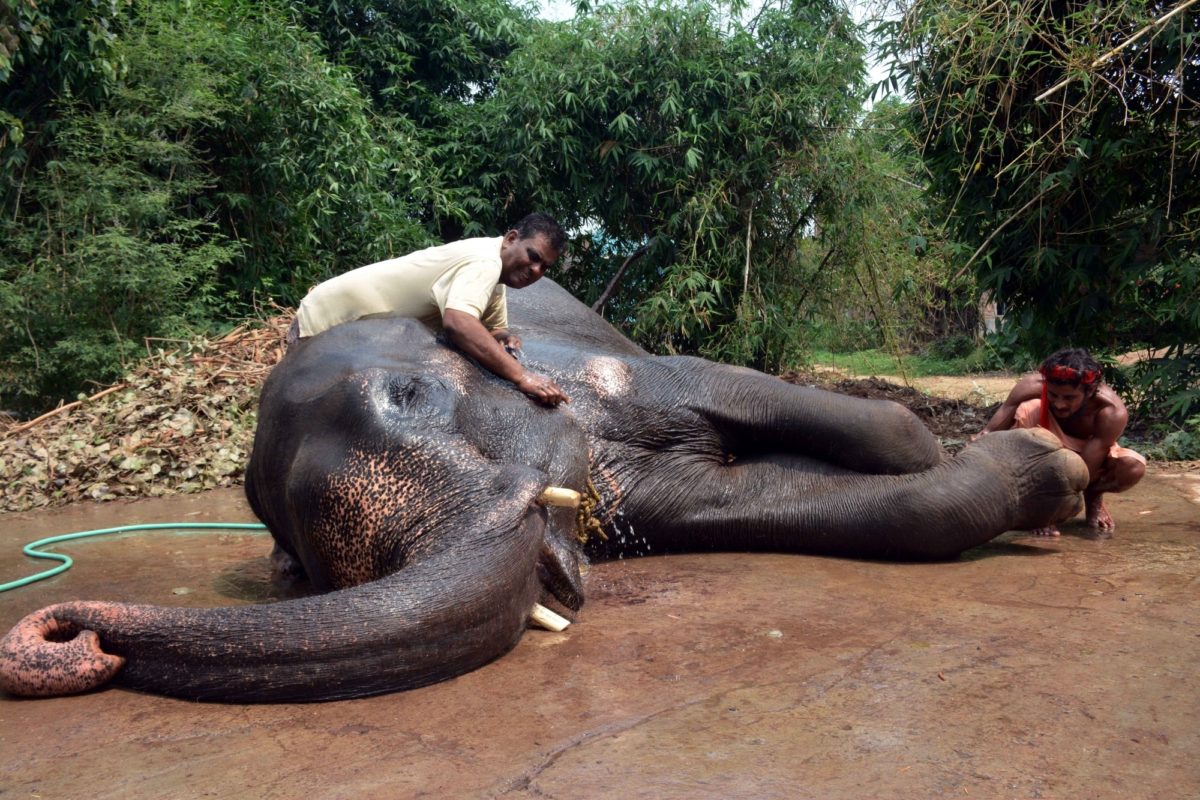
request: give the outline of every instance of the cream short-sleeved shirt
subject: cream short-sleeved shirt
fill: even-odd
[[[313,336],[339,324],[359,319],[385,317],[412,317],[440,329],[442,315],[448,307],[477,317],[489,331],[508,327],[505,286],[499,283],[501,267],[500,248],[503,237],[467,239],[421,250],[404,256],[355,269],[326,281],[313,288],[300,304],[297,314],[300,337]]]

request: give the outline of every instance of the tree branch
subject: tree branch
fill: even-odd
[[[606,302],[610,299],[623,275],[632,262],[643,256],[649,251],[650,242],[640,247],[627,257],[608,283],[597,300],[592,304],[591,309],[599,314]]]
[[[747,222],[745,246],[745,257],[743,279],[743,295],[748,291],[748,286],[751,258],[751,238],[754,202],[752,198],[751,202]]]
[[[951,280],[952,282],[962,277],[991,242],[1002,230],[1019,217],[1028,209],[1044,197],[1045,192],[1040,192],[1005,220],[991,232],[973,254],[966,264],[957,272]]]
[[[1090,65],[1090,70],[1101,66],[1124,49],[1139,40],[1146,34],[1156,27],[1160,26],[1175,16],[1200,0],[1186,0],[1172,11],[1150,23],[1138,31],[1123,43],[1096,58]],[[1064,87],[1072,80],[1072,76],[1069,75],[1057,84],[1035,97],[1035,102],[1040,102]]]
[[[837,249],[835,244],[827,252],[810,278],[806,283],[804,290],[796,304],[797,309],[802,307],[815,283],[815,279],[825,268]]]

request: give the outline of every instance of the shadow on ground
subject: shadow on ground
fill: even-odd
[[[595,566],[586,578],[590,598],[578,622],[561,635],[531,630],[508,657],[459,679],[408,693],[327,704],[261,706],[203,705],[115,690],[41,702],[0,698],[0,797],[113,798],[393,798],[500,797],[513,798],[950,798],[1179,798],[1200,796],[1200,591],[1200,474],[1152,472],[1140,487],[1110,503],[1120,528],[1111,540],[1093,540],[1072,526],[1056,541],[1009,533],[949,564],[893,564],[795,556],[749,555],[663,557]],[[82,598],[209,606],[279,598],[267,582],[269,541],[261,535],[137,535],[70,545],[78,566],[62,576],[0,597],[0,627],[47,603]],[[134,522],[251,519],[237,491],[0,517],[0,574],[4,579],[34,571],[19,546],[41,535]]]

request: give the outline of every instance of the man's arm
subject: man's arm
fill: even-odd
[[[1112,447],[1123,432],[1129,416],[1124,408],[1119,409],[1111,406],[1104,406],[1096,413],[1092,437],[1087,440],[1080,454],[1089,470],[1089,487],[1100,478],[1104,464]]]
[[[496,375],[513,383],[522,392],[547,405],[556,405],[570,400],[565,394],[550,378],[525,370],[518,361],[507,353],[504,348],[483,325],[478,319],[468,313],[447,308],[443,314],[443,327],[456,347]]]
[[[973,437],[972,441],[991,432],[1002,430],[1007,430],[1013,426],[1017,409],[1024,401],[1041,398],[1042,385],[1043,377],[1038,373],[1032,373],[1022,377],[1015,385],[1004,402],[981,431]]]

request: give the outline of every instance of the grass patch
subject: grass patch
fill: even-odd
[[[810,354],[813,365],[834,367],[855,375],[903,375],[911,377],[968,375],[988,371],[981,353],[975,352],[959,357],[949,357],[918,353],[903,355],[898,359],[891,353],[877,348],[847,353],[837,353],[825,350],[815,350]]]

